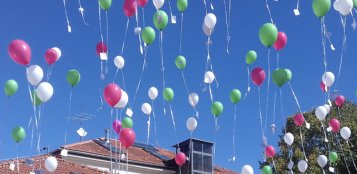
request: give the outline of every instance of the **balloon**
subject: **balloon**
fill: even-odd
[[[324,73],[322,77],[322,81],[327,87],[331,87],[334,82],[335,78],[334,74],[331,72],[328,72]]]
[[[351,13],[352,7],[353,9],[354,4],[352,0],[336,0],[333,5],[336,11],[339,11],[342,15],[346,16]]]
[[[277,39],[273,45],[278,51],[285,47],[285,46],[287,42],[287,37],[285,33],[283,32],[278,32],[278,36]]]
[[[122,124],[120,120],[115,120],[113,123],[113,128],[116,133],[119,134],[122,129]]]
[[[300,126],[304,123],[304,117],[300,114],[296,114],[294,118],[295,125],[296,123],[299,127]]]
[[[353,0],[353,8],[356,8],[357,6],[357,0]]]
[[[330,106],[328,104],[324,104],[326,105],[322,105],[326,108],[328,114],[330,111]]]
[[[52,157],[48,157],[45,161],[45,165],[46,169],[50,172],[54,172],[56,169],[58,165],[58,162],[56,158],[51,156]]]
[[[125,117],[122,121],[122,125],[123,129],[128,128],[130,128],[130,130],[133,126],[133,122],[131,118],[129,117]]]
[[[316,108],[315,113],[315,114],[320,121],[324,120],[327,114],[327,111],[325,107],[324,106],[320,106]]]
[[[351,135],[351,130],[347,127],[343,127],[340,132],[341,136],[346,140],[348,140]]]
[[[124,13],[125,13],[127,17],[129,17],[133,16],[136,12],[137,5],[135,1],[136,0],[125,0],[123,5]]]
[[[345,100],[345,98],[341,95],[340,95],[336,97],[335,101],[336,105],[340,107],[341,106],[344,104]]]
[[[121,90],[119,86],[115,84],[110,84],[106,86],[103,93],[105,100],[108,104],[110,106],[114,107],[120,100],[122,95]]]
[[[285,70],[280,68],[278,68],[273,72],[272,79],[273,77],[273,82],[278,86],[280,87],[285,84],[285,83],[287,79],[287,75]]]
[[[249,165],[244,165],[246,166],[243,166],[242,170],[242,174],[254,174],[253,168]]]
[[[199,96],[195,93],[191,93],[190,95],[189,93],[189,102],[191,106],[195,107],[197,104],[199,100]]]
[[[205,25],[210,29],[213,29],[215,27],[217,20],[216,16],[212,13],[209,13],[205,16],[204,21]]]
[[[326,92],[325,85],[321,80],[320,87],[322,91]],[[329,89],[329,87],[326,88]]]
[[[298,168],[300,172],[305,172],[307,170],[308,166],[307,162],[304,160],[300,160],[298,163]]]
[[[164,0],[153,0],[153,3],[156,8],[156,9],[160,9],[163,5],[164,4]]]
[[[56,51],[57,55],[57,60],[56,61],[60,59],[61,55],[61,51],[58,47],[54,47],[51,49],[54,49]]]
[[[40,83],[37,89],[37,94],[40,100],[44,103],[46,102],[52,97],[53,93],[53,88],[51,84],[47,82],[44,82]]]
[[[209,29],[205,24],[204,22],[203,24],[202,28],[203,26],[203,30],[205,34],[205,35],[209,37],[212,33],[213,33],[214,29],[215,28]]]
[[[146,103],[144,103],[141,108],[144,114],[150,115],[152,109],[150,104]]]
[[[122,56],[116,56],[114,59],[114,64],[115,64],[117,68],[122,69],[124,66],[125,62]]]
[[[246,63],[249,65],[253,63],[253,61],[254,63],[257,57],[257,53],[254,51],[253,50],[249,51],[246,55]]]
[[[324,16],[325,16],[325,15],[329,10],[331,6],[331,0],[313,0],[312,6],[313,8],[313,10],[316,16],[320,18]]]
[[[186,0],[177,0],[177,5],[178,9],[182,12],[186,9],[188,5],[188,1]]]
[[[230,98],[233,104],[234,103],[235,104],[239,102],[241,98],[241,92],[237,89],[233,89],[235,90],[232,90],[230,94]]]
[[[292,77],[292,72],[288,69],[284,69],[287,75],[287,81],[290,81]]]
[[[273,157],[275,156],[275,151],[274,147],[270,146],[267,146],[265,150],[265,152],[267,156],[272,158]]]
[[[223,105],[219,102],[214,102],[211,107],[211,110],[214,116],[219,116],[223,111]]]
[[[175,160],[177,164],[177,165],[181,166],[182,165],[186,162],[186,156],[183,152],[179,152],[181,153],[176,154]]]
[[[262,174],[272,174],[272,170],[270,166],[264,166],[262,169]]]
[[[333,163],[337,161],[338,157],[337,153],[335,152],[331,152],[329,155],[329,160]]]
[[[107,51],[107,45],[105,43],[101,42],[99,42],[96,46],[96,51],[99,57],[100,55],[100,53],[107,53],[108,49]]]
[[[108,10],[110,7],[112,3],[112,0],[98,0],[100,7],[104,10]]]
[[[215,79],[215,75],[212,73],[214,72],[208,71],[207,70],[204,76],[204,82],[207,83],[211,84]]]
[[[264,70],[258,67],[254,69],[251,74],[251,77],[254,83],[259,86],[263,83],[265,78],[265,74]]]
[[[186,60],[183,56],[179,56],[175,59],[175,63],[178,68],[182,70],[184,70],[184,69],[186,65]]]
[[[271,23],[266,23],[260,28],[259,35],[261,41],[263,45],[267,46],[268,47],[272,46],[276,41],[278,36],[278,31],[275,25]]]
[[[17,89],[18,89],[18,85],[16,81],[11,79],[9,80],[5,83],[4,89],[7,96],[11,96],[16,93]]]
[[[160,10],[156,12],[153,18],[154,23],[157,29],[161,30],[160,31],[164,29],[167,26],[168,22],[168,17],[166,13],[167,12],[165,12],[161,10]],[[155,0],[154,1],[155,3]]]
[[[197,120],[194,118],[192,117],[188,119],[186,123],[187,129],[192,132],[193,131],[196,129],[197,125]]]
[[[121,89],[121,94],[122,94],[120,99],[119,101],[114,107],[118,109],[119,108],[123,108],[127,105],[128,101],[128,96],[126,92],[122,90]]]
[[[77,85],[79,83],[80,79],[80,73],[76,70],[70,70],[67,74],[67,80],[69,84],[73,87]]]
[[[294,140],[294,136],[290,133],[286,133],[284,137],[284,141],[289,145],[291,146]]]
[[[29,65],[29,63],[31,59],[31,50],[28,44],[25,42],[21,40],[15,40],[11,42],[8,48],[8,52],[11,58],[16,62],[23,65]]]
[[[158,95],[158,91],[156,87],[151,87],[148,92],[148,94],[151,100],[155,100],[156,99]]]
[[[333,132],[337,132],[339,130],[340,126],[340,122],[336,119],[331,119],[329,123],[330,127],[331,127]]]
[[[129,128],[126,128],[122,130],[120,134],[120,141],[123,146],[127,148],[131,146],[135,141],[135,134],[133,130]]]
[[[12,132],[12,136],[15,141],[15,142],[20,143],[18,142],[22,141],[25,136],[25,131],[22,127],[18,126],[19,127],[15,127]]]
[[[165,99],[169,102],[171,102],[173,100],[174,96],[174,91],[170,88],[165,88],[164,93],[165,94],[163,94]]]
[[[323,168],[327,163],[327,157],[324,155],[319,155],[317,160],[320,167]]]
[[[56,62],[58,57],[57,52],[56,50],[52,49],[48,49],[45,53],[45,59],[48,64],[51,65]]]
[[[29,66],[27,74],[27,78],[30,83],[34,86],[36,86],[42,81],[43,77],[43,71],[41,67],[37,65],[33,65]]]
[[[145,45],[149,45],[155,40],[156,34],[153,28],[151,27],[145,27],[143,31],[142,30],[142,35],[143,41],[147,44]]]
[[[148,0],[137,0],[137,2],[141,7],[145,6]]]
[[[37,93],[37,89],[34,89],[31,93],[31,99],[33,104],[34,102],[35,106],[36,106],[40,105],[42,102],[38,96]],[[35,97],[35,102],[33,98]]]

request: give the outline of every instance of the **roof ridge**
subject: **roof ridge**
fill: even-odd
[[[71,147],[84,144],[88,143],[94,140],[95,139],[93,139],[85,141],[72,144],[66,145],[62,145],[61,148]]]

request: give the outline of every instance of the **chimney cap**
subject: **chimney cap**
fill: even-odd
[[[105,132],[110,132],[110,129],[104,129]]]

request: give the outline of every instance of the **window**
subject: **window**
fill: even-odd
[[[213,173],[213,164],[212,166],[213,161],[212,148],[212,144],[208,143],[202,142],[193,141],[193,156],[192,160],[193,164],[192,163],[193,174],[209,173]]]

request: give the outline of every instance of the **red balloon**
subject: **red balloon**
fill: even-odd
[[[145,6],[148,1],[149,0],[137,0],[138,4],[142,7]]]
[[[120,141],[123,146],[127,148],[131,146],[135,141],[135,134],[133,130],[129,128],[127,128],[123,129],[120,133]]]
[[[177,164],[177,165],[181,166],[182,165],[186,162],[186,155],[182,152],[178,153],[180,154],[176,154],[175,160]]]
[[[275,156],[275,151],[274,147],[270,146],[267,146],[265,150],[265,152],[267,156],[272,158],[273,157]]]
[[[331,119],[329,123],[330,127],[331,127],[333,132],[337,132],[339,130],[340,126],[340,122],[336,119]]]
[[[285,46],[287,42],[287,37],[285,33],[283,32],[278,32],[278,36],[276,41],[273,46],[276,47],[274,48],[278,50],[278,51],[285,47]]]
[[[133,16],[136,12],[137,5],[135,1],[136,0],[125,0],[124,4],[123,5],[124,13],[128,16],[126,17],[130,17]]]
[[[340,107],[341,106],[342,106],[345,101],[345,98],[341,95],[340,95],[336,97],[335,101],[336,105]]]
[[[8,48],[8,52],[11,58],[16,62],[23,65],[29,65],[29,64],[31,57],[31,50],[28,44],[25,42],[21,40],[15,40],[11,42]]]
[[[300,114],[296,114],[294,118],[295,125],[296,124],[299,126],[303,125],[304,121],[304,117]]]
[[[51,65],[57,61],[57,54],[56,50],[52,49],[48,49],[45,53],[45,59],[48,64]]]
[[[265,74],[264,70],[258,67],[254,69],[251,74],[251,77],[254,83],[259,86],[263,83],[265,78]]]
[[[100,55],[100,53],[107,53],[107,45],[105,44],[106,43],[100,42],[96,45],[96,51],[98,55],[99,57]]]
[[[320,87],[322,90],[322,91],[326,92],[325,87],[325,85],[321,80]],[[326,88],[329,89],[329,87]]]
[[[105,100],[108,104],[109,105],[113,107],[120,101],[122,95],[121,90],[119,86],[115,84],[110,84],[106,86],[103,93]]]

